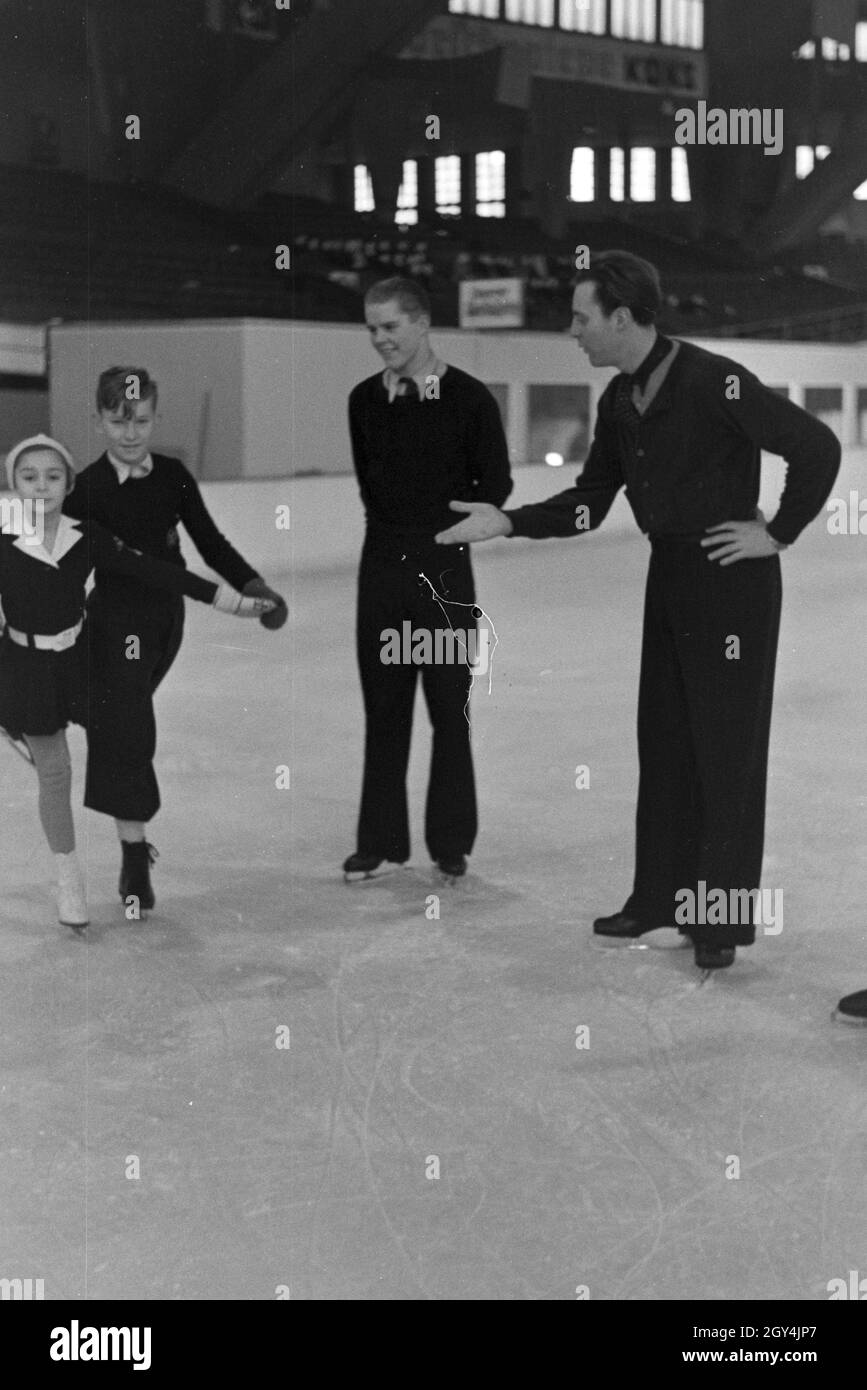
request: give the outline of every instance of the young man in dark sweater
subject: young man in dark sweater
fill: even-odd
[[[120,897],[134,896],[143,910],[155,903],[149,872],[155,853],[146,838],[146,826],[161,805],[153,762],[157,737],[152,697],[178,654],[183,635],[184,605],[182,597],[152,589],[133,578],[97,570],[87,609],[91,692],[88,715],[88,754],[84,805],[115,818],[122,848]],[[101,429],[108,438],[108,451],[78,475],[75,488],[64,504],[65,513],[75,519],[98,522],[135,551],[184,567],[177,527],[182,522],[205,563],[244,596],[273,598],[279,606],[260,620],[269,628],[281,627],[287,616],[286,605],[218,531],[193,477],[180,461],[148,450],[156,419],[157,385],[143,368],[113,367],[100,374],[96,403]]]
[[[537,538],[579,535],[600,525],[621,487],[652,546],[646,593],[638,712],[639,780],[634,887],[621,912],[594,922],[596,935],[632,939],[658,927],[683,923],[701,969],[731,966],[737,945],[753,944],[762,863],[767,765],[775,661],[781,606],[779,555],[818,514],[829,494],[842,457],[839,443],[829,427],[772,391],[735,361],[659,335],[652,324],[662,302],[658,275],[651,264],[622,251],[599,254],[576,279],[571,332],[594,366],[619,368],[600,399],[593,446],[576,485],[542,502],[505,513],[486,503],[456,499],[453,508],[471,514],[436,537],[444,546],[514,535]],[[767,526],[757,510],[762,449],[784,456],[789,468],[778,512]]]
[[[426,292],[411,280],[395,277],[373,285],[365,297],[367,331],[386,368],[357,385],[349,397],[349,421],[353,458],[367,522],[359,576],[357,619],[357,650],[366,717],[364,770],[356,852],[343,863],[349,881],[372,875],[384,862],[405,863],[410,854],[406,778],[418,671],[433,727],[433,745],[426,806],[425,839],[431,857],[448,877],[462,876],[477,833],[477,814],[469,728],[470,665],[476,636],[475,591],[468,547],[460,543],[443,551],[432,538],[448,522],[451,497],[500,506],[511,490],[508,450],[497,404],[489,390],[472,376],[439,360],[429,343],[430,307]],[[412,632],[416,660],[389,661],[386,634]],[[439,659],[451,644],[452,661]],[[452,631],[462,634],[456,654]],[[424,634],[431,638],[425,661]]]

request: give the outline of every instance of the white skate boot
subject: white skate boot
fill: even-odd
[[[62,924],[74,927],[82,927],[87,925],[89,920],[88,916],[84,884],[76,851],[65,854],[59,853],[55,855],[58,873],[57,899],[59,920]]]

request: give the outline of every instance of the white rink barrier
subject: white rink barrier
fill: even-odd
[[[343,568],[357,564],[364,531],[362,509],[354,476],[290,479],[283,481],[203,484],[203,496],[216,521],[235,546],[267,575]],[[538,501],[573,484],[576,469],[541,467],[514,469],[514,491],[505,506],[514,507]],[[846,498],[852,488],[867,498],[867,450],[848,450],[831,495]],[[760,504],[769,518],[774,514],[783,484],[786,465],[773,455],[764,457]],[[621,534],[637,530],[629,505],[621,492],[598,534]],[[502,539],[477,548],[487,552],[499,547],[570,543]],[[276,528],[277,507],[290,507],[290,531]],[[189,565],[195,566],[195,554],[187,541],[184,548]],[[575,535],[574,545],[586,544],[589,538]],[[822,516],[813,523],[813,528],[823,525]]]
[[[347,424],[347,396],[353,385],[378,369],[364,326],[244,320],[61,325],[48,330],[51,430],[82,461],[97,457],[105,442],[94,429],[93,396],[98,373],[113,364],[146,366],[161,386],[155,449],[181,457],[201,480],[210,508],[239,549],[269,573],[325,568],[355,563],[364,527],[351,461]],[[612,372],[592,368],[567,335],[511,331],[469,332],[432,329],[432,342],[443,358],[488,383],[509,388],[506,427],[516,484],[508,505],[537,501],[572,484],[576,467],[527,466],[530,432],[530,392],[535,385],[587,387],[591,428],[598,399]],[[867,344],[815,344],[695,339],[700,345],[732,358],[772,386],[787,386],[791,400],[803,405],[807,388],[838,388],[842,407],[824,416],[848,449],[861,452],[862,466],[847,464],[836,491],[859,487],[867,438]],[[771,456],[764,471],[762,505],[770,516],[782,482],[783,464]],[[621,496],[603,526],[609,533],[634,525],[628,506]],[[277,530],[276,507],[291,507],[291,531]]]

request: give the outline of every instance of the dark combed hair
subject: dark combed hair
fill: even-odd
[[[115,366],[103,371],[99,377],[96,395],[97,411],[114,411],[121,410],[125,419],[130,418],[135,412],[136,406],[142,401],[151,400],[156,409],[158,394],[157,384],[145,368],[133,367],[123,367]],[[127,393],[130,378],[137,378],[137,397],[130,398]]]
[[[596,285],[596,297],[607,318],[619,307],[627,307],[636,323],[645,326],[653,323],[661,307],[662,295],[659,274],[651,263],[631,253],[619,249],[591,254],[589,267],[580,271],[575,278],[574,285],[589,281]]]
[[[431,308],[429,296],[423,287],[411,279],[404,277],[392,277],[375,282],[369,287],[365,295],[365,304],[382,304],[395,301],[402,312],[413,318],[423,314],[430,318]]]

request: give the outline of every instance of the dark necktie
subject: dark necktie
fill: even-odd
[[[418,388],[414,379],[409,377],[399,377],[399,386],[403,388],[398,394],[397,398],[407,401],[420,399]]]

